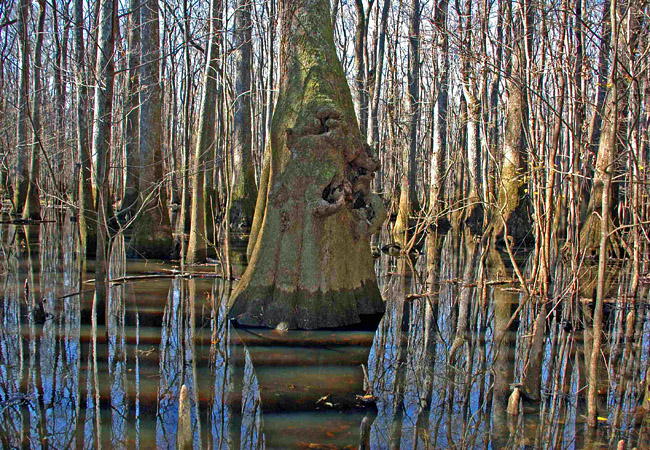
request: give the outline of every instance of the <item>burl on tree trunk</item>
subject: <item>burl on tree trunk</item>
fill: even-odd
[[[355,116],[349,87],[335,52],[328,0],[284,0],[281,5],[280,87],[271,130],[271,164],[268,185],[260,187],[268,192],[266,204],[262,223],[247,270],[230,297],[229,315],[241,325],[307,329],[344,326],[361,322],[361,315],[382,313],[384,309],[374,271],[369,239],[381,226],[386,216],[382,200],[370,191],[370,183],[379,165],[362,139]]]

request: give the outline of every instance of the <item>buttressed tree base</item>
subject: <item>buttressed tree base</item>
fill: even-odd
[[[267,185],[260,188],[266,191],[265,209],[255,213],[264,215],[247,270],[229,298],[229,316],[241,325],[303,329],[346,326],[360,322],[361,316],[384,312],[384,304],[377,285],[369,243],[370,236],[378,231],[387,216],[381,199],[370,191],[370,183],[379,165],[361,136],[355,115],[350,91],[341,65],[336,55],[328,0],[286,0],[281,2],[280,85],[271,131],[271,167]]]

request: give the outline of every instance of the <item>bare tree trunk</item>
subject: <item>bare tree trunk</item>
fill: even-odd
[[[235,12],[235,91],[232,150],[233,151],[231,219],[233,225],[250,229],[253,220],[257,191],[251,153],[252,149],[251,135],[252,131],[251,110],[251,53],[252,49],[251,0],[238,0]]]
[[[12,212],[16,215],[22,214],[27,196],[29,177],[29,163],[28,139],[30,126],[29,83],[30,66],[29,61],[30,55],[29,34],[28,29],[31,9],[30,0],[20,0],[18,7],[17,31],[20,54],[20,73],[18,97],[18,109],[16,139],[17,143],[16,147],[17,151],[16,160]]]
[[[125,167],[124,180],[124,193],[119,207],[122,220],[127,220],[131,218],[137,207],[138,194],[139,152],[139,120],[140,116],[139,99],[140,44],[140,0],[130,0],[130,5],[128,45],[128,70],[126,88],[126,113],[124,163]]]
[[[66,142],[66,120],[65,116],[66,94],[66,82],[64,75],[67,71],[66,67],[68,56],[68,40],[69,26],[65,24],[62,37],[60,36],[59,27],[59,17],[60,13],[55,6],[53,13],[54,33],[56,50],[55,57],[54,77],[55,93],[55,121],[57,129],[56,132],[56,154],[54,158],[54,169],[59,176],[59,182],[58,191],[62,194],[66,192],[67,188],[63,162],[66,158],[67,149]],[[68,4],[58,5],[58,7],[63,7],[63,16],[67,18],[69,15]],[[65,201],[65,198],[57,198],[56,202],[60,204]]]
[[[470,56],[472,45],[472,0],[466,0],[465,9],[461,16],[460,23],[463,46],[461,55],[462,63],[461,75],[463,87],[463,93],[467,103],[467,161],[469,190],[464,194],[465,208],[465,220],[474,234],[480,234],[483,222],[483,208],[480,200],[478,187],[480,182],[479,175],[480,162],[479,157],[479,139],[480,105],[477,95],[477,87],[476,78],[472,70]]]
[[[437,5],[434,16],[434,22],[436,27],[435,42],[433,46],[433,58],[436,64],[437,83],[437,96],[434,108],[434,115],[432,153],[430,199],[431,214],[436,217],[446,208],[444,199],[445,193],[445,166],[447,146],[447,136],[449,77],[448,34],[447,29],[447,20],[448,0],[440,0]]]
[[[368,128],[368,142],[376,152],[379,142],[379,103],[381,96],[382,85],[384,65],[385,45],[387,25],[391,2],[390,0],[384,0],[381,15],[376,53],[376,60],[374,63],[374,84],[372,88],[372,97],[370,107],[370,114]],[[378,190],[381,190],[380,176],[376,180]]]
[[[402,182],[398,216],[393,232],[395,242],[405,249],[408,239],[410,218],[411,212],[419,208],[416,190],[416,178],[417,174],[416,157],[418,146],[418,129],[420,118],[420,100],[419,96],[420,86],[420,57],[419,53],[420,45],[420,21],[421,9],[419,0],[412,0],[409,18],[409,59],[408,82],[409,116],[409,127],[408,150],[405,154],[403,159],[405,174],[402,178]]]
[[[175,252],[180,249],[180,256],[183,260],[187,247],[187,235],[190,230],[190,213],[191,203],[190,196],[191,182],[190,178],[191,150],[191,141],[193,118],[192,110],[193,80],[190,53],[190,44],[191,40],[190,29],[190,13],[188,0],[183,0],[183,26],[184,45],[183,49],[184,63],[184,84],[183,115],[183,144],[181,152],[182,157],[181,166],[181,204],[178,222],[175,226],[176,233],[175,244]]]
[[[366,16],[364,9],[363,0],[355,0],[355,8],[357,16],[355,35],[354,48],[355,80],[355,84],[357,111],[360,128],[362,135],[366,135],[368,116],[368,99],[366,81],[366,71],[365,56],[367,28]],[[372,5],[373,0],[369,3]],[[369,7],[368,13],[371,12]]]
[[[38,16],[37,35],[35,46],[34,55],[33,85],[31,107],[31,113],[32,137],[30,161],[29,176],[29,182],[25,205],[22,214],[23,220],[40,220],[41,216],[40,193],[39,184],[41,140],[41,112],[42,106],[41,83],[41,66],[44,29],[46,14],[46,5],[45,0],[39,0],[40,11]]]
[[[601,139],[601,135],[604,110],[607,93],[607,83],[609,75],[609,61],[611,49],[612,26],[611,21],[611,0],[608,0],[603,3],[603,7],[599,49],[600,47],[598,67],[598,81],[596,89],[596,102],[593,114],[590,121],[586,139],[589,151],[586,157],[586,177],[587,183],[583,183],[583,198],[581,212],[581,222],[585,221],[590,210],[591,200],[591,193],[592,183],[588,182],[595,176],[594,169],[594,161],[597,157],[599,143]],[[600,204],[597,200],[596,209]]]
[[[191,264],[204,261],[207,256],[207,231],[205,226],[206,222],[206,198],[204,186],[204,179],[208,157],[213,154],[216,143],[215,129],[218,67],[219,63],[219,53],[218,36],[221,29],[220,11],[222,6],[221,0],[211,0],[210,31],[211,37],[209,45],[204,76],[204,84],[199,122],[199,134],[196,145],[192,167],[193,179],[192,183],[191,224],[186,259],[187,263]],[[207,170],[213,170],[210,165]]]
[[[384,309],[377,287],[369,245],[370,235],[377,231],[385,217],[381,200],[369,191],[372,175],[378,168],[360,134],[349,88],[335,49],[328,0],[287,0],[281,4],[280,82],[271,135],[271,165],[267,206],[261,230],[247,269],[231,296],[229,315],[243,325],[311,329],[321,327],[333,327],[360,322],[360,315],[378,313]]]
[[[620,111],[619,104],[618,92],[624,90],[615,88],[614,84],[623,82],[615,66],[616,61],[620,61],[617,44],[619,40],[617,35],[620,31],[616,29],[616,0],[610,0],[609,9],[611,29],[611,46],[614,53],[614,59],[606,85],[610,88],[606,93],[600,131],[600,138],[592,187],[587,210],[587,216],[580,232],[580,245],[582,251],[590,251],[595,254],[602,241],[602,219],[606,219],[611,225],[613,204],[616,196],[610,192],[605,195],[605,190],[614,188],[611,178],[615,169],[614,165],[619,145],[617,141],[618,125]],[[599,216],[605,197],[608,203],[605,218]]]
[[[92,148],[95,165],[93,174],[96,197],[96,233],[97,237],[95,274],[96,280],[95,301],[107,305],[107,280],[109,256],[109,222],[111,218],[111,201],[108,177],[111,151],[111,136],[113,104],[114,70],[114,49],[115,29],[118,25],[116,0],[100,0],[96,65],[95,105],[94,112],[92,142]]]
[[[525,193],[526,185],[526,145],[524,135],[523,124],[527,115],[527,105],[526,96],[524,92],[525,78],[524,60],[525,56],[524,46],[532,27],[531,6],[528,0],[523,3],[519,15],[512,9],[513,3],[511,0],[506,2],[508,13],[513,22],[513,35],[511,39],[513,49],[511,53],[511,72],[506,84],[508,95],[502,164],[499,187],[498,210],[493,218],[493,225],[495,229],[495,235],[502,234],[506,222],[508,226],[508,230],[515,242],[520,243],[529,238],[531,225]]]
[[[275,96],[274,83],[275,58],[274,47],[275,33],[277,20],[276,16],[275,1],[270,1],[269,15],[270,19],[268,40],[269,44],[268,51],[269,72],[267,84],[266,117],[266,135],[264,152],[262,170],[258,186],[258,191],[254,216],[246,252],[249,261],[251,257],[258,237],[265,211],[268,191],[268,185],[271,155],[271,145],[270,134]]]
[[[91,158],[88,135],[88,93],[85,72],[85,63],[83,34],[84,30],[83,11],[83,0],[74,0],[74,12],[75,80],[77,135],[77,157],[79,162],[78,183],[78,218],[82,243],[82,248],[85,244],[86,254],[94,254],[96,247],[96,220],[94,214],[94,203],[91,179]]]
[[[140,96],[140,152],[139,183],[142,206],[138,216],[135,221],[128,254],[133,257],[156,258],[170,258],[172,250],[172,238],[170,221],[167,208],[167,196],[164,188],[163,165],[161,154],[162,136],[162,120],[160,74],[159,21],[158,0],[145,0],[141,7],[141,32],[142,48],[140,78],[141,85]]]
[[[590,203],[591,210],[600,205],[600,217],[594,212],[585,224],[581,233],[590,232],[591,237],[581,236],[581,245],[588,245],[587,240],[593,245],[597,238],[599,246],[595,306],[593,317],[593,340],[588,368],[587,419],[587,425],[594,428],[597,424],[597,416],[598,412],[597,399],[600,382],[599,378],[601,359],[601,345],[603,336],[604,298],[606,294],[605,286],[608,254],[608,245],[611,220],[611,189],[614,158],[618,144],[617,134],[619,129],[618,118],[618,59],[619,54],[618,41],[618,11],[617,0],[611,0],[610,7],[612,48],[613,52],[613,60],[608,84],[610,88],[607,96],[603,121],[603,127],[600,140],[596,170]],[[591,231],[585,227],[591,227]]]

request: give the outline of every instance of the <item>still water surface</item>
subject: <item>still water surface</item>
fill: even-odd
[[[530,351],[538,303],[524,302],[520,291],[513,288],[508,268],[493,250],[485,249],[474,239],[452,234],[431,238],[412,267],[384,254],[376,263],[388,309],[376,331],[339,331],[287,332],[234,329],[225,318],[225,300],[232,285],[208,273],[178,276],[172,264],[125,260],[123,239],[115,238],[110,266],[110,286],[105,300],[95,295],[93,261],[87,261],[83,281],[74,224],[66,220],[30,226],[0,224],[0,415],[0,442],[3,448],[172,448],[177,445],[180,387],[188,387],[194,448],[614,448],[623,439],[627,448],[648,446],[646,424],[639,412],[648,364],[649,332],[645,302],[630,306],[622,301],[612,302],[608,311],[605,380],[601,399],[601,428],[589,433],[584,421],[584,336],[588,336],[562,291],[572,280],[559,263],[554,281],[555,300],[546,306],[546,329],[541,353]],[[512,388],[523,385],[524,379],[538,389],[523,396],[518,417],[505,412]],[[634,342],[625,343],[625,321],[636,317]],[[513,322],[510,317],[521,303],[521,314]],[[538,367],[537,383],[529,373],[531,367]]]

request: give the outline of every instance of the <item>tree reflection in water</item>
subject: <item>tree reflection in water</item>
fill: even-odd
[[[187,386],[193,448],[328,448],[333,447],[390,448],[549,448],[616,447],[621,439],[628,448],[649,446],[645,413],[650,406],[645,380],[649,361],[650,323],[647,319],[647,285],[642,284],[637,302],[627,301],[616,289],[624,292],[630,278],[624,267],[610,274],[612,288],[606,306],[600,403],[600,428],[588,434],[585,422],[585,376],[591,344],[590,304],[575,292],[576,279],[562,259],[556,257],[547,300],[522,293],[513,279],[509,259],[492,246],[468,235],[429,235],[422,254],[412,261],[384,255],[377,265],[388,309],[376,333],[320,332],[285,334],[274,331],[243,333],[232,329],[226,318],[225,301],[231,285],[214,278],[148,278],[120,282],[123,276],[170,272],[154,262],[125,262],[122,236],[113,239],[109,276],[105,299],[94,281],[81,283],[82,266],[94,272],[93,262],[79,259],[73,222],[4,226],[0,226],[0,443],[3,447],[100,448],[176,447],[181,386]],[[354,396],[362,393],[361,362],[368,370],[377,410],[355,407]],[[513,416],[506,411],[514,387],[522,394]],[[525,278],[536,268],[519,261]],[[588,278],[582,277],[582,297],[588,295]]]

